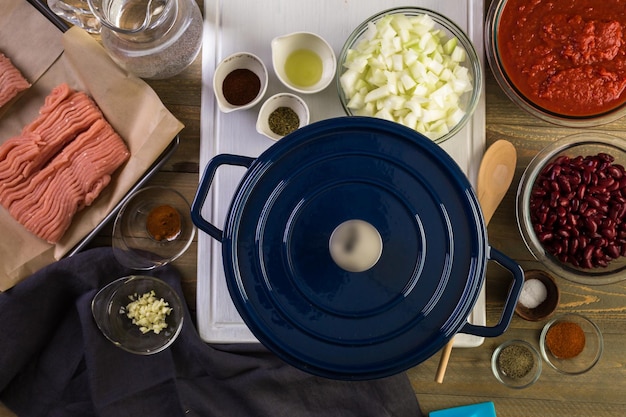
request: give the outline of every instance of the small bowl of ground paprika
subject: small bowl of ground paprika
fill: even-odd
[[[603,338],[599,327],[589,319],[579,314],[573,313],[566,313],[555,317],[544,326],[540,338],[540,347],[543,358],[550,366],[561,373],[575,375],[584,373],[592,369],[599,360],[603,351]]]
[[[122,264],[128,267],[139,270],[149,270],[172,262],[185,252],[192,242],[195,235],[195,228],[190,217],[190,206],[184,197],[176,191],[170,188],[155,186],[141,188],[130,196],[118,214],[114,223],[112,244],[115,257]]]
[[[268,74],[266,66],[260,58],[253,54],[246,52],[239,52],[231,55],[222,60],[216,68],[213,79],[213,87],[218,106],[222,112],[227,113],[238,110],[248,109],[261,101],[265,94],[268,83]]]

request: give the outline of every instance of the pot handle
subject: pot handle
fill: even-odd
[[[229,154],[219,154],[212,158],[207,165],[204,172],[197,191],[191,206],[191,217],[194,224],[200,229],[207,233],[215,239],[222,242],[223,238],[223,231],[211,223],[203,217],[201,212],[217,170],[222,165],[228,165],[241,166],[249,168],[256,158]]]
[[[494,248],[490,248],[490,255],[489,259],[493,260],[509,271],[510,271],[513,277],[513,283],[509,289],[502,315],[498,323],[494,326],[490,327],[473,325],[468,322],[458,332],[484,337],[496,337],[502,335],[507,329],[514,313],[515,309],[524,281],[524,273],[521,267],[513,260]]]

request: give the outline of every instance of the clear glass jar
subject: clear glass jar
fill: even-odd
[[[195,0],[88,0],[91,10],[102,24],[101,37],[103,45],[111,57],[123,68],[141,78],[152,79],[162,79],[171,77],[181,72],[192,63],[200,51],[202,40],[203,19],[199,8]]]
[[[88,4],[87,0],[47,0],[48,7],[56,14],[71,24],[78,26],[91,33],[99,33],[101,25],[97,18],[92,13]]]

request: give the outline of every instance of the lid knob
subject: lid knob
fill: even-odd
[[[331,256],[335,263],[341,268],[350,272],[363,272],[373,267],[381,257],[383,245],[381,236],[377,229],[369,223],[362,220],[355,219],[349,220],[337,226],[331,235],[329,243],[329,248]]]

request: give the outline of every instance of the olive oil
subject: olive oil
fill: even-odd
[[[321,79],[323,68],[322,60],[316,53],[308,49],[299,49],[294,51],[287,57],[285,65],[285,72],[288,79],[294,84],[301,87],[308,87],[314,85]]]

